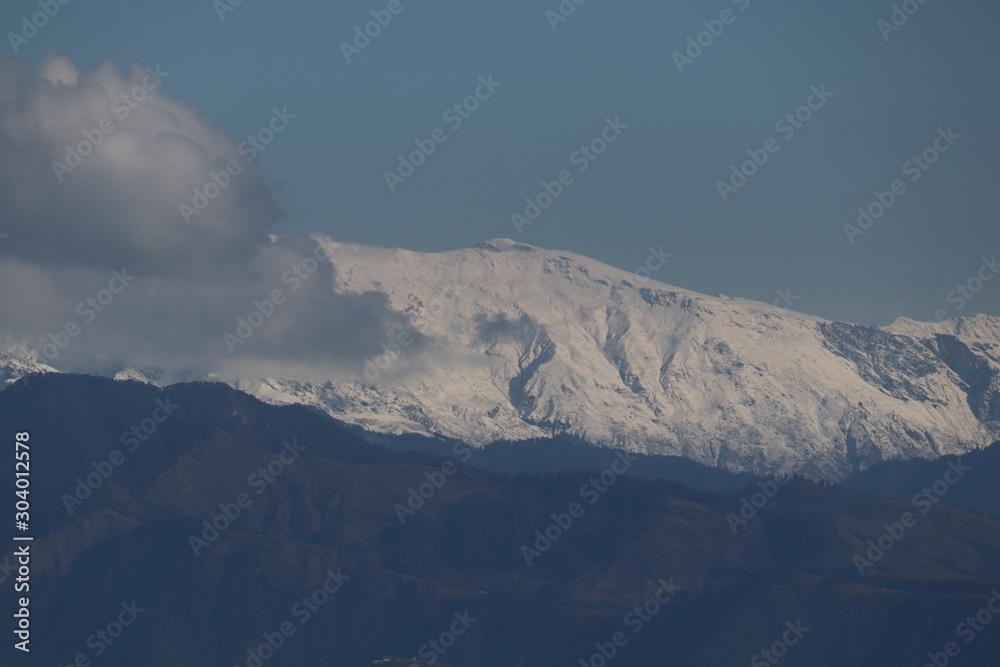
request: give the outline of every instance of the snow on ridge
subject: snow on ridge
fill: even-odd
[[[709,465],[764,474],[781,470],[837,480],[881,460],[954,454],[991,443],[998,427],[983,416],[1000,413],[989,393],[971,398],[968,386],[1000,386],[1000,318],[981,316],[937,324],[901,319],[883,328],[837,323],[745,299],[704,295],[638,276],[570,252],[538,248],[507,239],[492,239],[473,248],[433,253],[359,246],[316,234],[312,237],[334,261],[337,291],[378,291],[431,342],[418,359],[388,359],[390,371],[357,386],[344,376],[309,383],[291,365],[266,378],[240,377],[223,380],[270,403],[304,403],[343,421],[383,433],[417,433],[462,439],[480,447],[498,440],[535,438],[565,432],[593,443],[649,453],[681,455]],[[168,376],[153,369],[120,369],[115,375],[160,384],[198,378],[196,371]],[[0,356],[0,373],[17,374],[15,361]],[[952,367],[980,373],[974,383],[957,375]],[[957,335],[958,343],[934,344],[936,334]],[[419,360],[419,372],[393,372]],[[355,375],[363,373],[366,360],[359,360]]]
[[[503,437],[504,431],[527,425],[549,432],[567,431],[593,442],[660,453],[681,454],[711,465],[758,471],[817,468],[834,479],[881,459],[955,452],[989,443],[994,434],[971,413],[959,380],[941,359],[925,359],[925,348],[898,342],[893,346],[912,346],[918,376],[909,377],[888,367],[869,348],[887,344],[883,337],[904,334],[891,329],[844,325],[748,300],[707,296],[651,280],[641,284],[637,276],[569,252],[539,249],[512,251],[519,243],[496,239],[482,247],[438,253],[384,252],[362,265],[345,246],[334,252],[335,262],[353,265],[341,288],[361,292],[373,289],[386,294],[394,308],[412,313],[414,325],[446,347],[476,356],[484,362],[480,369],[440,369],[414,383],[368,389],[365,400],[390,394],[396,398],[382,409],[401,411],[395,401],[421,406],[436,432],[468,437],[473,433]],[[422,309],[449,279],[465,287],[452,308],[434,318],[421,317]],[[351,420],[350,408],[339,408],[338,418]],[[452,406],[440,415],[441,402]]]

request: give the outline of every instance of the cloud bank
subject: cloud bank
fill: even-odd
[[[256,364],[271,367],[278,363],[356,371],[357,360],[378,352],[380,344],[410,327],[378,294],[347,295],[334,292],[334,268],[311,237],[279,237],[268,233],[281,217],[254,151],[215,124],[189,101],[168,97],[161,88],[171,74],[158,66],[132,65],[123,76],[112,62],[81,70],[66,56],[50,51],[37,66],[18,59],[0,58],[0,235],[0,327],[8,340],[25,340],[42,361],[61,370],[124,366],[157,366],[168,370],[197,369],[220,371]]]

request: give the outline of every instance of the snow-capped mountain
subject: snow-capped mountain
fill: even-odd
[[[567,252],[545,250],[507,240],[492,240],[472,249],[431,254],[320,241],[338,268],[338,291],[380,291],[434,343],[409,360],[407,348],[390,364],[389,354],[359,365],[354,383],[307,384],[281,379],[242,381],[241,387],[266,399],[307,402],[345,420],[374,431],[432,433],[484,445],[499,439],[520,439],[566,432],[593,443],[655,453],[682,455],[710,465],[762,473],[784,470],[837,479],[882,459],[940,456],[989,444],[995,437],[1000,401],[992,388],[1000,382],[1000,321],[986,316],[927,326],[902,319],[886,329],[831,322],[743,299],[706,296],[652,281]]]
[[[322,383],[287,374],[268,378],[238,377],[226,381],[269,402],[309,403],[341,420],[383,433],[421,433],[461,439],[477,445],[567,433],[595,444],[651,453],[679,455],[731,470],[771,473],[779,470],[835,479],[884,459],[940,456],[986,446],[1000,433],[1000,319],[982,316],[935,325],[902,320],[883,328],[832,322],[745,299],[707,296],[649,280],[578,255],[498,239],[456,252],[426,253],[343,244],[318,235],[315,239],[335,262],[338,292],[382,292],[393,309],[405,313],[425,339],[416,345],[411,339],[383,341],[385,354],[358,362],[356,370]],[[125,375],[162,383],[155,373],[130,370]]]
[[[26,375],[33,373],[40,373],[57,372],[55,369],[34,359],[35,355],[29,347],[22,343],[13,343],[0,347],[0,389]]]

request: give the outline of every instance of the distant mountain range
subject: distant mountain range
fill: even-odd
[[[1000,319],[981,315],[932,325],[901,319],[884,328],[832,322],[744,299],[702,295],[634,275],[572,253],[541,249],[501,238],[458,252],[424,253],[341,244],[319,235],[315,239],[335,261],[338,291],[383,293],[393,309],[406,314],[426,342],[410,348],[406,341],[384,340],[385,352],[326,382],[298,377],[292,370],[269,377],[215,377],[269,402],[305,404],[371,432],[455,438],[479,447],[499,441],[528,441],[560,435],[596,445],[650,454],[671,455],[730,471],[763,474],[790,472],[837,481],[884,460],[927,459],[984,448],[1000,435]],[[0,376],[9,380],[40,368],[26,347],[11,346],[0,358]],[[155,369],[86,370],[163,385],[178,379]],[[181,379],[209,377],[194,370]]]
[[[0,392],[0,433],[31,432],[32,664],[77,664],[81,654],[95,665],[214,667],[221,665],[302,665],[360,667],[387,656],[471,667],[601,664],[591,656],[614,652],[615,664],[708,667],[768,662],[761,652],[785,641],[782,664],[827,667],[920,664],[958,640],[964,664],[988,665],[1000,652],[1000,634],[988,630],[963,643],[956,627],[987,605],[1000,583],[1000,522],[940,503],[919,511],[908,497],[942,476],[952,460],[930,461],[913,485],[897,476],[892,491],[905,502],[885,500],[803,480],[749,480],[730,494],[696,491],[674,482],[636,477],[652,461],[604,450],[603,472],[489,473],[475,468],[477,453],[453,443],[443,457],[391,451],[305,406],[270,406],[222,384],[194,383],[160,388],[144,383],[50,373],[17,381]],[[1000,471],[993,448],[961,459],[969,475],[949,485],[948,497],[971,499]],[[11,544],[0,556],[0,605],[14,607]],[[100,635],[126,612],[139,616],[128,627]],[[874,496],[886,494],[875,468],[865,485]],[[8,644],[0,652],[2,664],[22,664]],[[582,444],[540,442],[503,445],[569,448]],[[373,435],[406,450],[406,437]],[[918,515],[917,524],[898,531],[907,512]],[[14,499],[13,476],[4,483]]]

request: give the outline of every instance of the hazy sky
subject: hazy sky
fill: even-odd
[[[800,3],[758,0],[675,2],[588,0],[557,22],[560,2],[513,0],[476,3],[378,0],[352,3],[246,0],[236,7],[209,0],[72,2],[62,6],[15,54],[36,65],[52,46],[83,70],[111,59],[123,74],[134,60],[169,72],[158,93],[184,99],[237,142],[267,126],[277,108],[296,116],[260,155],[258,180],[270,188],[281,214],[274,231],[322,231],[340,240],[429,251],[466,247],[496,236],[575,251],[630,271],[661,245],[673,258],[653,277],[684,288],[769,301],[790,287],[796,309],[834,319],[880,324],[901,315],[927,320],[943,309],[949,315],[1000,314],[1000,278],[961,299],[949,292],[977,275],[992,276],[981,260],[1000,253],[997,121],[1000,5],[979,0],[898,3],[906,22],[890,32],[893,2]],[[1,55],[15,56],[9,33],[21,33],[24,18],[40,11],[37,0],[7,0],[0,9]],[[405,182],[388,185],[385,173],[440,128],[445,138]],[[519,233],[511,219],[564,170],[567,184],[553,203]],[[896,199],[861,235],[843,228],[876,201],[876,189]],[[343,47],[373,18],[371,11],[393,19],[347,60]],[[767,161],[724,199],[718,185],[752,155]],[[575,152],[603,135],[615,138],[595,160]],[[464,117],[444,112],[478,91],[482,97]],[[906,164],[935,145],[932,164]],[[798,110],[800,119],[775,123]]]

